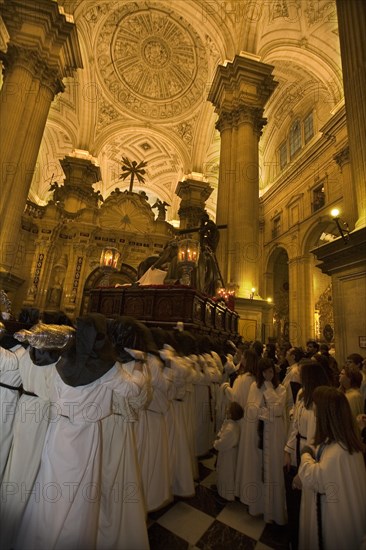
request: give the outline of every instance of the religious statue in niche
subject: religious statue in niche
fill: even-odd
[[[157,220],[160,221],[164,221],[166,220],[166,216],[167,206],[169,206],[171,205],[164,201],[161,201],[158,197],[152,208],[157,208],[158,212]]]
[[[281,343],[289,341],[289,284],[286,280],[279,289],[275,291],[275,304],[273,316],[274,322],[274,330],[277,341]]]
[[[319,326],[320,338],[324,339],[328,343],[334,342],[334,321],[333,312],[332,289],[332,285],[330,284],[319,297],[319,298],[315,305],[315,309],[319,314]]]
[[[56,271],[52,285],[48,292],[47,306],[52,308],[56,308],[60,306],[62,294],[64,277],[64,273]]]

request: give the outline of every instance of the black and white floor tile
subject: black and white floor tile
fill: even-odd
[[[199,461],[199,480],[196,485],[196,495],[191,498],[177,498],[166,507],[158,511],[150,513],[148,519],[148,531],[151,550],[232,550],[289,550],[287,527],[265,524],[263,517],[252,518],[247,512],[246,506],[237,501],[231,502],[222,500],[212,486],[216,484],[215,455]]]

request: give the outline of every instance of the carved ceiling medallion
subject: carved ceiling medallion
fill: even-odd
[[[139,10],[137,4],[127,4],[114,11],[106,20],[98,36],[97,48],[99,69],[105,84],[113,95],[113,99],[135,114],[156,119],[164,119],[178,116],[191,109],[194,104],[202,99],[207,81],[207,60],[204,46],[200,38],[191,25],[180,17],[149,5],[149,9]],[[110,50],[105,46],[110,43]]]

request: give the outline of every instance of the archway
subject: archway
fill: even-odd
[[[269,258],[268,263],[266,279],[267,295],[273,297],[273,336],[279,344],[289,340],[289,324],[290,320],[289,307],[289,272],[288,263],[289,259],[287,251],[281,247],[276,247],[272,252]]]
[[[81,307],[81,315],[87,313],[89,303],[90,291],[95,288],[102,287],[115,287],[116,285],[133,284],[137,279],[137,270],[127,264],[122,264],[122,265],[119,271],[113,270],[107,270],[101,267],[96,268],[88,277],[85,282]]]

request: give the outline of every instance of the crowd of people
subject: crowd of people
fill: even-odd
[[[20,319],[31,325],[41,319],[42,324],[14,335],[5,334],[0,341],[1,442],[0,453],[1,510],[0,546],[6,550],[75,550],[142,550],[149,547],[146,519],[148,513],[160,509],[177,497],[193,497],[198,476],[198,457],[217,452],[217,490],[220,499],[242,501],[252,516],[263,515],[266,522],[289,526],[291,547],[303,549],[360,549],[365,540],[366,481],[364,457],[366,362],[359,354],[350,354],[341,370],[327,348],[309,340],[306,351],[289,345],[279,349],[270,343],[218,341],[183,330],[182,324],[172,331],[149,327],[127,316],[109,320],[99,313],[79,317],[74,325],[63,315],[25,311]]]

